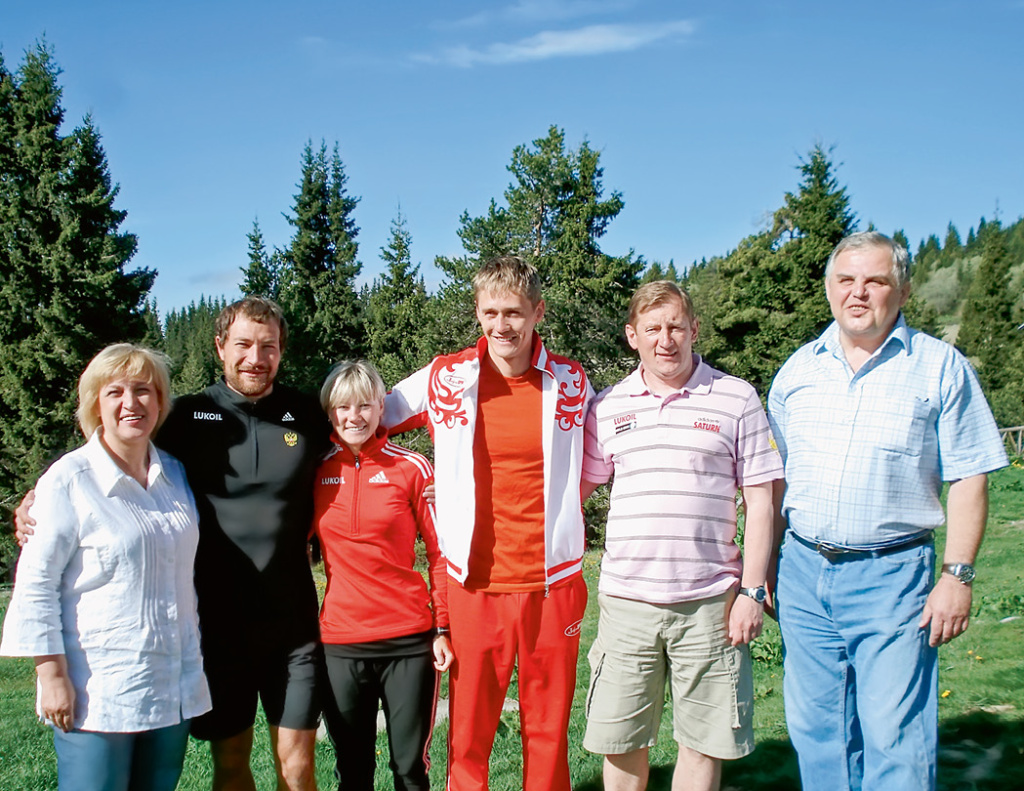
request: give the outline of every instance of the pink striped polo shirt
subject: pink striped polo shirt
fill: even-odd
[[[602,391],[590,406],[586,426],[583,479],[601,484],[614,476],[600,584],[604,594],[654,603],[668,603],[701,599],[724,593],[741,578],[741,554],[735,542],[737,488],[782,478],[782,461],[771,443],[767,417],[754,388],[745,381],[713,369],[694,354],[695,370],[681,391],[662,397],[651,392],[642,379],[642,366],[620,382]]]

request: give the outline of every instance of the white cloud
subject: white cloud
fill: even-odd
[[[611,53],[633,51],[661,41],[678,41],[691,35],[695,29],[693,23],[685,19],[670,22],[647,24],[594,25],[567,31],[545,31],[512,43],[494,43],[478,49],[467,46],[447,48],[434,55],[417,55],[414,59],[424,62],[445,64],[468,68],[477,65],[498,65],[540,61],[553,58],[590,56]]]

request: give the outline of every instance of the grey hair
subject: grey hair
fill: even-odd
[[[884,234],[876,231],[867,231],[852,234],[841,240],[829,256],[825,270],[825,279],[831,276],[836,258],[844,251],[868,248],[878,248],[887,249],[891,256],[891,273],[897,288],[903,289],[909,282],[909,254],[905,247]]]

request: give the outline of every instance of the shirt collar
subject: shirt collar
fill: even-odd
[[[692,358],[694,367],[690,377],[679,390],[679,394],[687,393],[704,394],[710,392],[713,380],[712,369],[702,359],[699,354],[692,354]],[[643,366],[642,361],[637,367],[625,380],[626,391],[628,395],[640,395],[653,394],[643,378]]]
[[[875,357],[879,355],[891,344],[900,344],[906,353],[910,354],[912,350],[910,330],[901,311],[893,328],[880,346],[870,357]],[[838,323],[834,320],[814,343],[813,350],[816,354],[829,353],[840,358],[845,359],[840,340]]]
[[[92,434],[85,448],[90,467],[98,480],[101,489],[107,497],[111,496],[119,483],[124,480],[133,480],[115,463],[100,440],[102,426]],[[147,488],[151,488],[164,474],[162,463],[158,452],[151,441],[148,448],[149,458],[149,465],[147,475]]]

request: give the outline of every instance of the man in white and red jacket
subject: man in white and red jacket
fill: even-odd
[[[524,754],[523,791],[570,791],[567,727],[575,685],[580,625],[588,598],[581,572],[585,538],[580,496],[584,424],[592,389],[579,363],[547,352],[534,329],[545,313],[536,268],[515,256],[503,256],[486,262],[474,279],[476,311],[483,335],[476,345],[458,353],[435,358],[431,364],[399,383],[387,398],[383,421],[393,434],[426,424],[434,440],[438,540],[448,565],[451,637],[456,659],[450,680],[449,791],[483,791],[488,788],[488,762],[503,703],[517,657],[521,729]]]

